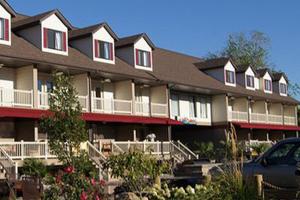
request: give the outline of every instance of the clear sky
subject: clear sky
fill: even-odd
[[[142,32],[146,32],[149,36],[156,46],[162,47],[200,57],[207,55],[208,52],[215,52],[224,47],[227,38],[230,33],[245,32],[256,30],[263,32],[271,38],[270,61],[279,69],[286,72],[290,79],[294,82],[300,83],[300,64],[297,62],[300,57],[300,0],[294,0],[285,1],[277,0],[193,0],[87,0],[7,0],[17,12],[34,15],[57,7],[74,26],[82,27],[105,21],[109,24],[119,37],[125,36]]]

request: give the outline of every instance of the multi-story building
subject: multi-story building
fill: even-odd
[[[298,101],[287,95],[288,80],[283,73],[273,73],[266,69],[255,70],[250,66],[236,66],[231,59],[225,58],[214,59],[205,61],[199,58],[156,47],[149,37],[145,33],[121,38],[105,23],[101,23],[83,28],[75,28],[57,9],[33,16],[29,16],[16,13],[4,0],[0,0],[0,139],[0,143],[22,141],[29,141],[36,142],[44,140],[48,137],[39,130],[39,120],[43,114],[47,113],[48,99],[52,89],[51,73],[56,70],[66,72],[72,76],[83,111],[82,116],[89,126],[89,140],[110,139],[118,141],[142,141],[150,134],[155,134],[157,140],[167,141],[177,139],[189,142],[197,140],[201,141],[222,139],[229,123],[232,122],[236,127],[239,139],[281,139],[282,137],[295,136],[299,128],[297,124],[297,109]]]

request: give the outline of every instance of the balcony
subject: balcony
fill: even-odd
[[[284,116],[284,124],[287,125],[295,125],[293,126],[297,125],[296,117],[288,116]]]
[[[150,103],[146,102],[135,102],[135,114],[141,116],[150,116]]]
[[[33,106],[33,91],[31,90],[24,90],[12,89],[0,88],[0,106],[13,107],[19,107],[32,108]]]
[[[248,114],[247,112],[235,111],[228,111],[228,121],[244,122],[248,122]]]
[[[282,124],[283,123],[283,119],[281,115],[277,115],[269,114],[268,117],[268,123],[271,124]]]
[[[132,101],[126,100],[103,98],[93,97],[92,100],[92,112],[102,113],[115,114],[127,114],[131,115],[132,113]]]
[[[166,104],[155,103],[151,103],[151,114],[152,116],[161,117],[167,117],[168,115],[168,105]]]
[[[51,94],[51,93],[42,92],[38,92],[38,108],[41,109],[49,109],[49,98]],[[88,106],[89,102],[88,100],[88,96],[78,96],[78,99],[80,104],[82,108],[82,111],[87,112],[88,110]]]

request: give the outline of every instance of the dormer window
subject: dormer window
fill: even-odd
[[[113,60],[113,45],[112,43],[98,40],[95,40],[95,57],[98,58],[104,59],[107,60]]]
[[[147,51],[139,50],[137,48],[136,53],[136,65],[142,66],[145,67],[151,67],[151,53]]]
[[[66,51],[66,33],[64,32],[51,29],[48,29],[44,28],[44,48],[46,48],[61,51]]]
[[[282,94],[286,95],[287,93],[287,85],[284,83],[280,83],[279,87],[280,93],[281,94]]]
[[[271,92],[272,90],[272,81],[270,80],[266,80],[265,78],[264,83],[264,87],[265,91],[267,91]]]
[[[227,70],[225,71],[226,75],[226,83],[233,84],[235,84],[235,73],[232,71]]]
[[[8,41],[9,39],[9,21],[8,19],[0,18],[0,40],[4,40]]]
[[[248,75],[246,75],[246,86],[252,88],[254,88],[254,76]]]

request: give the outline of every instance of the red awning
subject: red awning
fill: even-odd
[[[151,117],[136,116],[116,115],[109,114],[91,113],[83,113],[82,116],[85,121],[96,122],[107,122],[128,123],[135,123],[148,124],[169,125],[182,125],[182,122],[181,122],[167,118]],[[16,108],[4,107],[0,107],[0,117],[4,118],[5,117],[22,118],[39,119],[43,116],[46,116],[50,114],[50,112],[45,110],[33,109]]]
[[[241,128],[254,129],[271,130],[278,130],[295,131],[300,131],[300,127],[298,126],[282,125],[276,125],[266,124],[262,124],[246,123],[245,123],[236,122],[232,123],[240,127]]]

